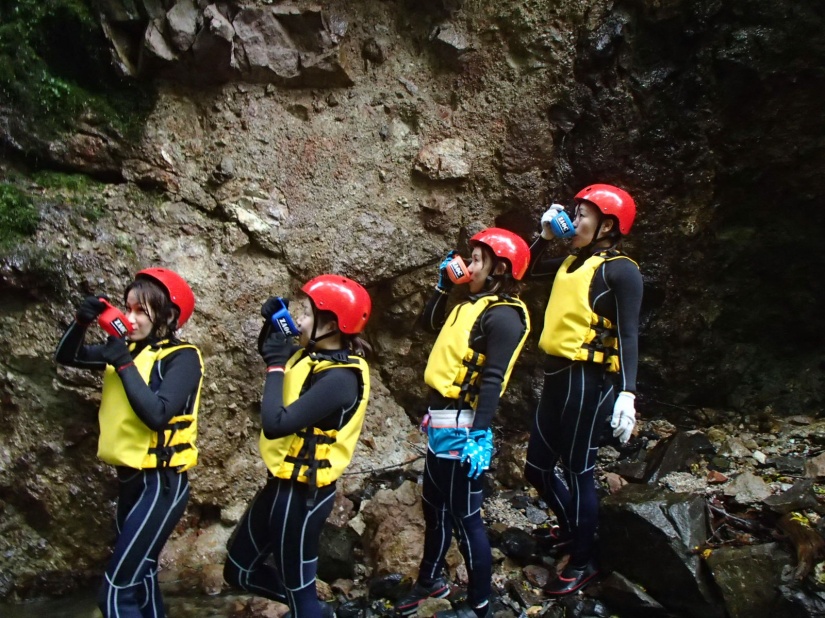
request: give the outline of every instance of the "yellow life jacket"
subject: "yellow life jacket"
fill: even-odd
[[[168,345],[169,341],[165,340],[146,347],[132,360],[143,380],[148,384],[153,367],[164,358],[177,351],[188,348],[194,349],[197,353],[201,368],[201,378],[196,391],[181,415],[173,417],[161,431],[154,431],[144,424],[131,407],[121,380],[114,367],[108,365],[104,372],[102,395],[99,413],[100,437],[98,445],[98,457],[106,463],[140,469],[175,467],[181,472],[197,465],[198,451],[195,444],[197,434],[197,419],[203,375],[203,360],[198,348],[190,344]],[[136,344],[132,343],[129,348],[133,350]]]
[[[441,330],[428,359],[424,377],[426,383],[444,397],[459,400],[462,405],[466,402],[473,410],[477,409],[480,376],[487,359],[485,355],[472,349],[470,339],[473,328],[486,310],[494,306],[511,306],[517,309],[521,315],[524,328],[521,339],[511,358],[502,382],[500,395],[504,393],[514,365],[526,340],[530,330],[529,314],[525,305],[520,299],[488,294],[459,304],[454,307]]]
[[[259,450],[268,469],[277,478],[296,480],[312,486],[322,487],[331,484],[341,475],[352,459],[363,424],[370,391],[369,369],[365,359],[351,354],[346,361],[332,360],[328,357],[299,350],[285,364],[283,395],[284,407],[288,406],[299,399],[310,376],[330,369],[343,368],[356,369],[360,391],[355,411],[340,429],[322,430],[316,427],[308,427],[294,434],[273,440],[267,439],[261,431],[259,442]]]
[[[616,259],[631,259],[625,256],[601,253],[589,257],[575,272],[568,272],[569,267],[577,256],[571,255],[566,258],[556,275],[546,310],[543,328],[538,347],[546,353],[576,361],[587,361],[607,365],[608,372],[618,372],[620,368],[617,331],[610,320],[595,313],[590,304],[590,287],[595,272],[604,262]]]

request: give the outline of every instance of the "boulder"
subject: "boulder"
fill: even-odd
[[[708,537],[704,496],[684,493],[665,493],[652,487],[630,484],[603,500],[600,521],[600,540],[603,564],[644,588],[655,600],[671,611],[697,618],[721,617],[723,613],[704,564],[692,550]]]

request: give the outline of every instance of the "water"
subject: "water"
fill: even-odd
[[[18,604],[0,603],[0,615],[4,618],[93,618],[100,615],[97,609],[93,592],[85,592],[58,599],[39,600]]]
[[[17,604],[0,603],[0,617],[5,618],[100,618],[101,614],[97,608],[94,591],[88,591],[57,599],[46,599]],[[177,597],[164,594],[164,599],[168,616],[176,618],[228,618],[239,605],[245,604],[253,597],[245,596],[226,595],[195,597]]]

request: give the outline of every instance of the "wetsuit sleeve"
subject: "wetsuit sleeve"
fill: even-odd
[[[616,307],[616,321],[619,343],[620,377],[619,391],[635,392],[639,353],[638,348],[639,323],[640,311],[643,293],[643,279],[637,266],[631,261],[626,259],[608,261],[605,273],[608,285],[614,292]]]
[[[481,323],[481,333],[487,338],[486,353],[486,361],[482,371],[479,383],[480,388],[478,404],[472,429],[485,429],[489,427],[498,407],[502,383],[511,359],[522,337],[525,327],[517,310],[510,306],[491,307],[483,316]]]
[[[161,377],[160,387],[155,393],[143,379],[135,366],[131,364],[121,370],[118,374],[121,379],[130,405],[141,421],[154,431],[158,431],[167,424],[171,418],[184,412],[188,406],[191,398],[196,396],[202,373],[198,352],[190,347],[171,353],[160,361]]]
[[[566,256],[556,257],[552,257],[544,255],[551,242],[550,240],[546,240],[538,236],[530,247],[530,261],[526,275],[527,278],[534,278],[554,276],[557,272]]]
[[[283,390],[284,374],[278,370],[267,374],[261,406],[262,424],[264,435],[267,439],[275,439],[293,434],[302,429],[316,425],[324,419],[352,408],[360,395],[359,383],[355,370],[343,367],[328,369],[317,374],[315,380],[308,390],[289,406],[283,407]]]
[[[87,326],[81,324],[76,321],[72,321],[59,342],[55,354],[55,361],[63,365],[77,368],[97,370],[103,370],[107,367],[102,355],[103,345],[83,345],[85,338]]]
[[[446,320],[446,311],[448,294],[435,291],[425,306],[420,318],[423,328],[432,333],[438,333]]]

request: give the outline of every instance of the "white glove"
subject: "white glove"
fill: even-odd
[[[616,399],[610,425],[613,429],[613,436],[618,438],[622,444],[627,443],[631,436],[635,425],[635,394],[625,391],[621,391]]]
[[[564,210],[564,206],[554,203],[546,211],[541,218],[541,237],[546,240],[550,240],[555,237],[550,226],[550,222],[557,217],[560,212]]]

